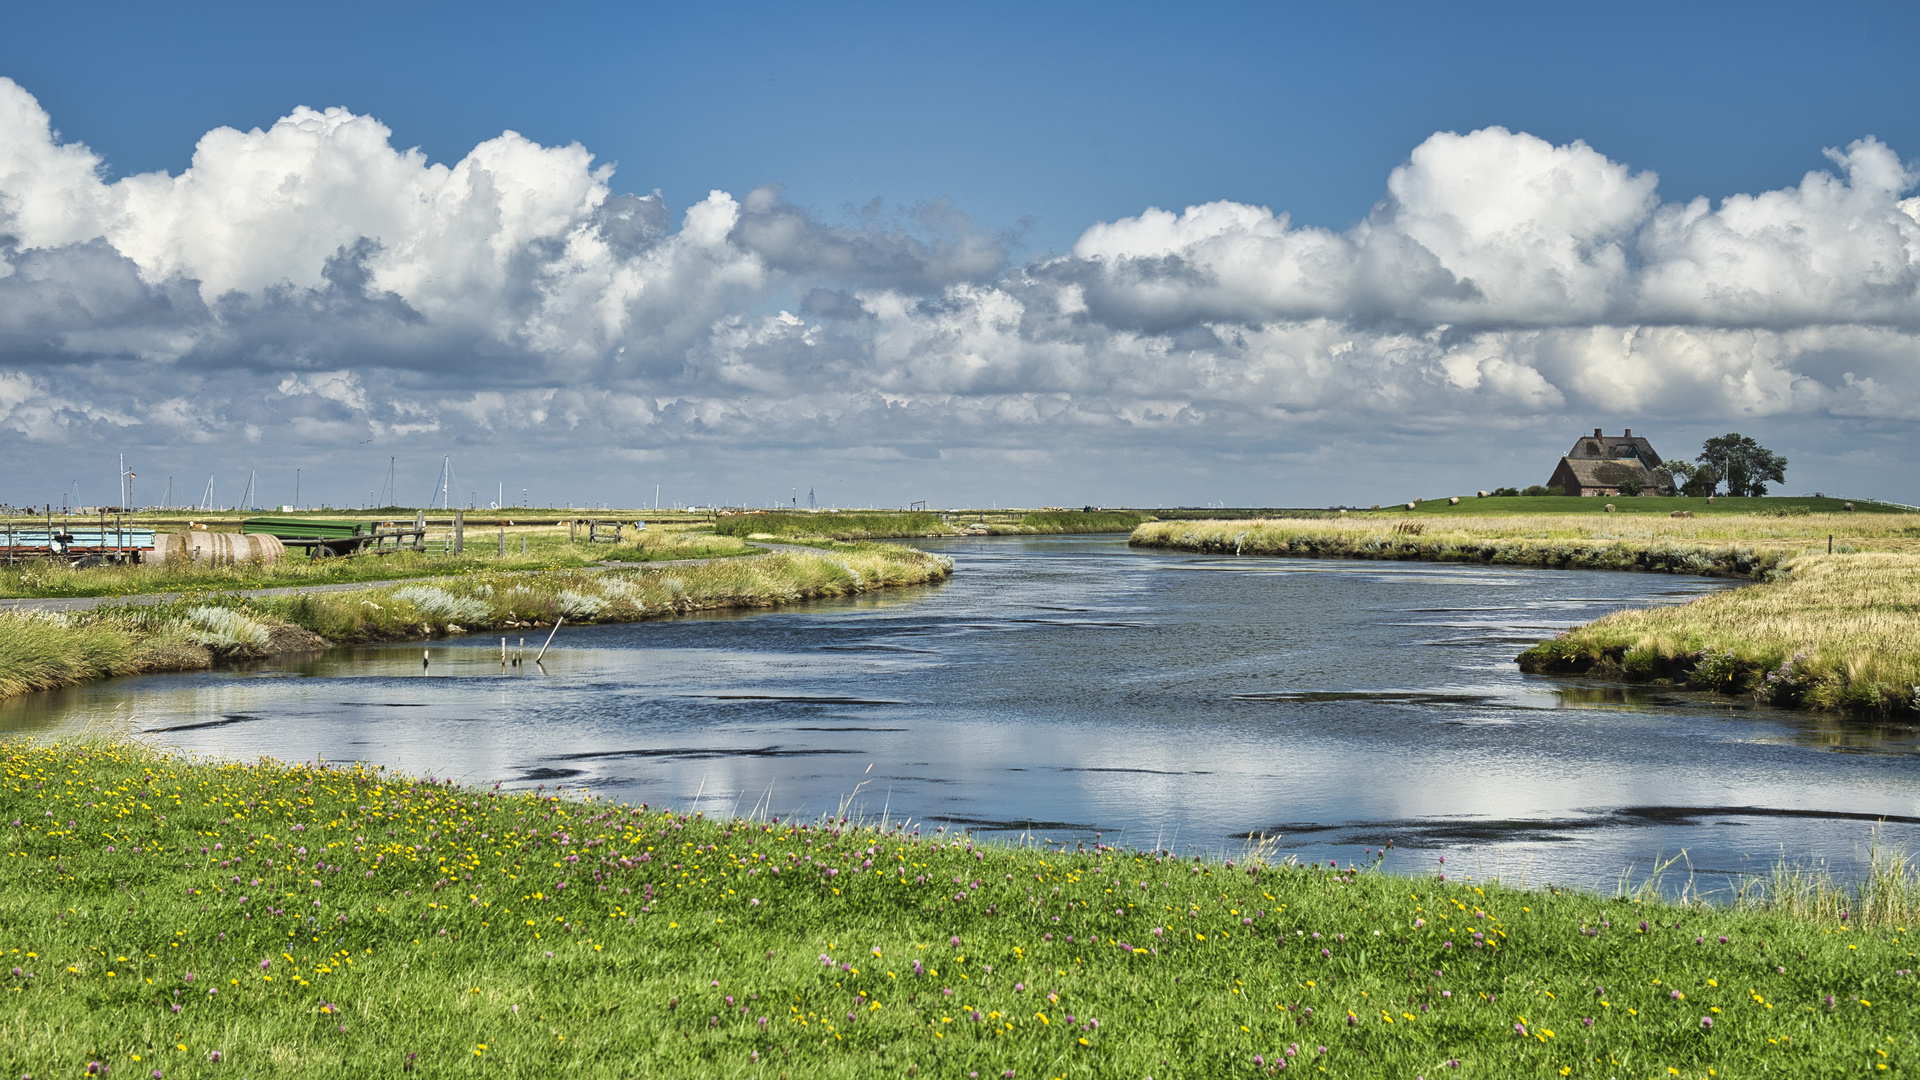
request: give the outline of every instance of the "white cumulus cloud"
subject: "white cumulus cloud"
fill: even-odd
[[[539,456],[589,439],[610,461],[652,462],[726,443],[928,462],[960,451],[1030,462],[1088,441],[1142,454],[1195,440],[1318,447],[1300,460],[1328,461],[1323,441],[1360,425],[1410,438],[1438,427],[1558,430],[1574,416],[1723,421],[1820,419],[1907,425],[1920,418],[1920,172],[1870,136],[1828,153],[1833,165],[1784,190],[1663,204],[1655,177],[1580,142],[1561,145],[1499,127],[1430,136],[1388,175],[1373,211],[1344,231],[1299,224],[1268,207],[1221,201],[1091,224],[1067,254],[1014,262],[1007,239],[978,231],[951,205],[865,210],[835,225],[770,188],[707,194],[674,215],[660,193],[627,193],[584,146],[545,147],[507,131],[448,165],[397,145],[385,124],[343,109],[297,108],[267,129],[209,131],[183,171],[109,179],[101,156],[61,137],[28,90],[0,77],[0,428],[48,453],[109,432],[162,446],[277,437],[291,456],[316,446],[488,446],[510,436],[518,454]]]

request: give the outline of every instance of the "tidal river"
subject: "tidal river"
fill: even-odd
[[[1784,859],[1854,873],[1876,826],[1895,844],[1920,838],[1920,746],[1913,731],[1769,709],[1711,696],[1521,676],[1512,659],[1526,644],[1623,606],[1682,602],[1730,583],[1668,576],[1418,564],[1235,558],[1130,550],[1120,536],[927,541],[958,564],[948,585],[744,615],[561,630],[542,664],[501,669],[498,637],[336,650],[295,661],[202,673],[116,680],[0,705],[0,731],[129,733],[197,755],[368,762],[474,784],[574,790],[688,811],[808,817],[835,812],[1013,837],[1237,854],[1256,836],[1304,859],[1355,862],[1392,840],[1387,868],[1605,888],[1684,852],[1664,880],[1713,892]]]

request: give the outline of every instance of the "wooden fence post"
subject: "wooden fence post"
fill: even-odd
[[[464,552],[464,510],[455,510],[453,522],[452,549],[453,554],[458,555]]]

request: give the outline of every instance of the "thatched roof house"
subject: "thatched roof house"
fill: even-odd
[[[1569,496],[1619,496],[1623,487],[1638,488],[1641,494],[1655,494],[1655,481],[1651,470],[1662,462],[1647,438],[1633,436],[1629,428],[1619,437],[1605,435],[1596,427],[1592,435],[1579,438],[1569,453],[1561,458],[1547,485],[1561,487]]]

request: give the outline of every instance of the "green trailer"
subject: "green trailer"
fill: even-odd
[[[304,547],[313,558],[352,554],[368,544],[376,531],[374,524],[361,522],[294,518],[258,517],[241,521],[241,533],[246,534],[262,534],[276,536],[286,547]]]
[[[287,547],[305,547],[313,558],[347,555],[369,550],[378,555],[402,550],[427,551],[425,513],[418,513],[412,522],[369,522],[273,517],[246,518],[241,524],[242,533],[274,535]],[[449,542],[449,548],[457,551],[460,515],[456,512],[453,532],[457,538]]]

